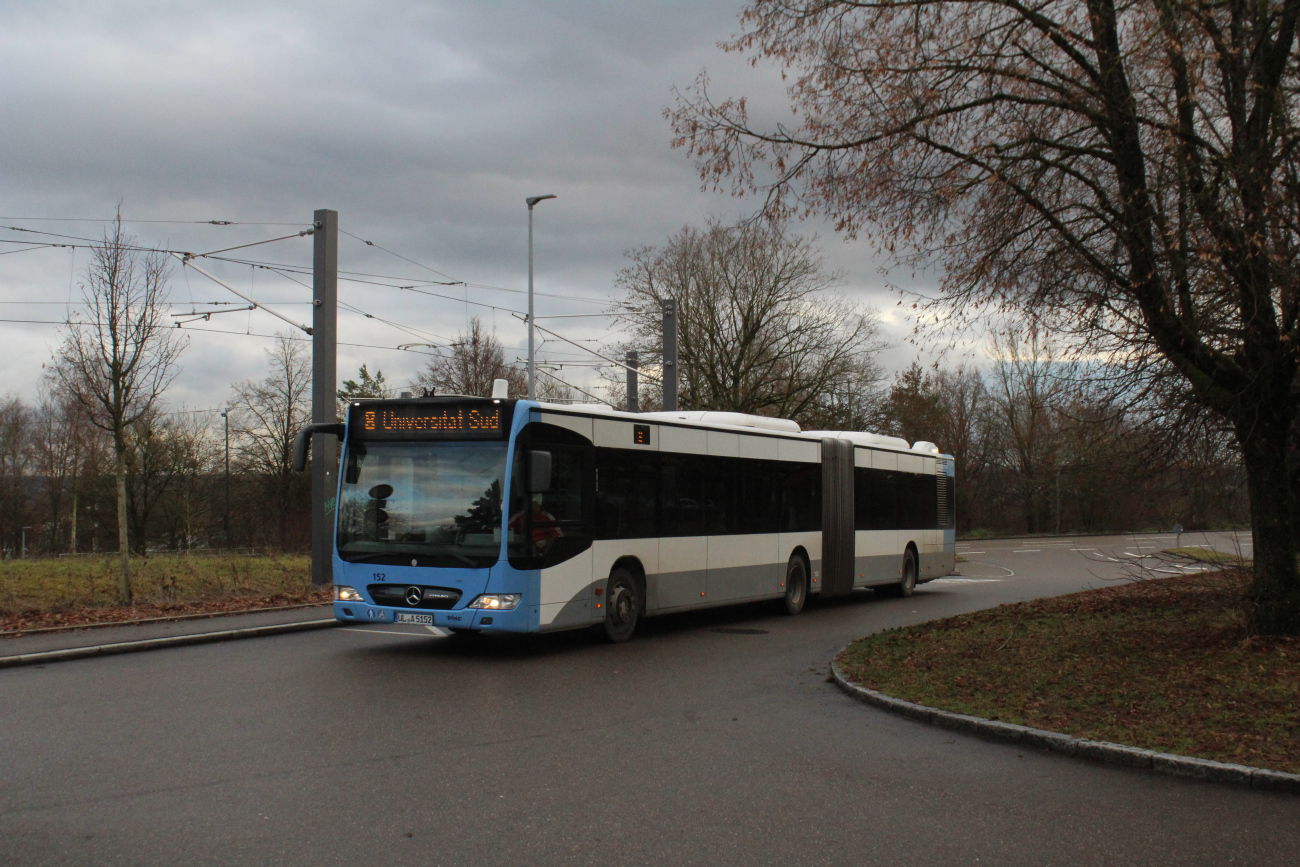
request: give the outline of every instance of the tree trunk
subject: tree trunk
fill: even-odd
[[[1287,461],[1287,425],[1259,413],[1237,427],[1250,496],[1253,542],[1254,578],[1249,594],[1254,604],[1254,629],[1259,635],[1300,634],[1300,572],[1297,568],[1297,548],[1293,528],[1290,483]]]
[[[70,537],[69,542],[69,553],[76,554],[77,536],[77,521],[78,493],[76,487],[76,480],[74,476],[71,504]]]
[[[118,541],[121,564],[120,597],[122,604],[127,605],[132,604],[132,595],[128,525],[125,457],[124,448],[118,447],[116,451],[116,463],[115,467],[118,528]]]

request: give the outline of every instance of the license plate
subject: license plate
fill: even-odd
[[[429,614],[417,614],[397,612],[395,616],[395,622],[400,623],[409,623],[429,625],[433,625],[433,615]]]

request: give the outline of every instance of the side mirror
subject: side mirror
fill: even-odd
[[[533,451],[529,452],[530,464],[529,493],[541,493],[550,490],[552,485],[552,454],[548,451]]]
[[[345,425],[341,423],[312,423],[303,428],[295,437],[292,455],[292,467],[294,471],[301,472],[305,471],[309,444],[313,434],[331,434],[341,439],[345,433]]]

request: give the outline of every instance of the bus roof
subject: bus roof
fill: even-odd
[[[798,423],[792,420],[741,413],[716,411],[666,411],[634,413],[616,409],[605,404],[561,404],[537,402],[538,407],[546,411],[607,416],[629,421],[655,422],[747,433],[783,434],[795,438],[820,440],[826,438],[846,439],[858,446],[906,452],[916,452],[945,457],[934,443],[922,440],[910,445],[905,439],[860,431],[802,430]]]

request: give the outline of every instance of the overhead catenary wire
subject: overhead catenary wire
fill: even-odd
[[[450,339],[421,329],[405,326],[377,316],[345,302],[338,301],[339,306],[350,311],[390,326],[410,335],[423,338],[430,338],[450,343]],[[310,291],[312,287],[286,274],[279,274],[284,278]],[[280,273],[275,269],[267,269],[275,273]]]
[[[405,277],[354,271],[339,271],[339,279],[357,283],[417,291],[423,285],[458,285],[463,287],[518,294],[527,294],[526,290],[464,281],[411,281]],[[0,243],[18,244],[25,243],[31,245],[26,249],[92,247],[103,243],[101,239],[87,238],[9,226],[0,226],[0,228],[84,242],[79,244],[22,241],[0,238]],[[200,257],[236,264],[253,266],[282,273],[312,274],[311,270],[305,266],[260,261],[215,255],[215,251]],[[607,304],[607,300],[554,293],[534,292],[535,296],[592,304]],[[153,252],[176,255],[190,255],[185,251],[139,245],[127,245],[128,249],[139,252]],[[470,301],[471,304],[509,312],[523,312],[496,305]],[[425,291],[424,294],[464,303],[464,300]],[[371,277],[393,283],[379,283],[355,278]],[[248,225],[281,225],[275,223],[247,224]],[[284,238],[292,238],[300,235],[291,235]]]
[[[654,382],[662,384],[662,380],[649,374],[642,368],[633,368],[623,363],[595,351],[542,326],[534,324],[535,328],[577,348],[585,351],[621,368],[637,372],[641,376]]]
[[[253,305],[252,309],[261,309],[310,335],[313,333],[312,329],[304,324],[296,323],[291,319],[279,313],[272,309],[259,304],[253,299],[245,295],[218,278],[196,265],[191,261],[177,253],[171,253],[174,257],[181,261],[182,265],[192,268],[199,273],[207,277]]]
[[[611,407],[617,409],[613,404],[606,400],[564,380],[541,367],[534,367],[537,371],[580,393]],[[518,362],[523,360],[517,358]]]
[[[409,263],[443,277],[452,282],[445,285],[454,285],[463,284],[464,281],[460,281],[450,275],[419,262],[404,256],[377,244],[373,241],[367,240],[340,228],[339,232],[361,242],[366,245],[373,247]]]
[[[36,222],[78,222],[109,223],[117,221],[124,223],[149,224],[176,224],[230,226],[237,225],[260,226],[291,226],[306,225],[301,221],[282,221],[278,222],[256,221],[236,221],[216,219],[204,220],[171,220],[149,219],[132,219],[117,217],[99,218],[28,217],[12,216],[0,216],[0,220],[6,220]]]
[[[210,320],[211,314],[241,310],[263,309],[290,325],[310,335],[311,329],[253,299],[191,261],[195,258],[208,258],[233,264],[245,264],[270,270],[299,285],[304,285],[289,274],[307,275],[311,273],[306,267],[267,263],[220,255],[249,247],[305,236],[314,233],[314,227],[293,234],[224,248],[198,254],[138,244],[126,245],[131,250],[169,254],[247,302],[249,306],[236,306],[235,302],[198,302],[191,300],[189,312],[171,314],[175,316],[192,316]],[[448,274],[372,241],[344,231],[346,235],[435,275],[448,278],[448,282],[427,280],[410,283],[408,278],[368,272],[340,272],[340,279],[348,282],[394,288],[448,301],[516,314],[520,312],[503,306],[451,296],[428,290],[423,286],[457,285],[490,291],[524,294],[524,290],[455,280]],[[24,245],[20,249],[0,251],[0,255],[44,249],[70,249],[75,264],[75,252],[78,246],[99,246],[105,242],[100,239],[9,225],[1,229],[52,239],[48,241],[22,241],[0,238],[0,243]],[[343,302],[342,308],[419,338],[436,340],[455,345],[446,338],[378,316]],[[121,220],[126,223],[163,223],[224,226],[235,225],[277,225],[300,226],[304,223],[271,221],[250,223],[220,220]],[[113,219],[0,217],[0,220],[19,221],[113,222]],[[397,347],[340,342],[341,345],[412,352],[417,345],[440,350],[436,344],[407,344]],[[84,323],[68,320],[15,319],[0,319],[0,321],[21,324],[43,324],[79,326]],[[607,303],[600,299],[551,293],[535,293],[540,296],[585,303]],[[545,328],[546,333],[617,366],[620,364]],[[609,313],[556,315],[541,318],[609,318]],[[190,326],[186,330],[213,333],[242,334],[240,332]],[[246,329],[244,335],[270,339],[271,335],[258,335]],[[208,307],[221,308],[198,310],[200,303]],[[571,366],[589,366],[566,361]],[[168,306],[179,307],[179,303],[171,302]],[[376,280],[356,279],[361,277],[372,277]],[[70,276],[76,272],[74,263]],[[178,327],[189,324],[177,322]],[[416,352],[423,355],[434,355],[430,353]],[[284,302],[290,304],[311,302]],[[68,308],[73,306],[69,298]]]
[[[245,331],[232,331],[199,327],[183,329],[187,331],[192,331],[269,339],[280,339],[298,342],[309,342],[309,338],[283,334],[267,334]],[[408,352],[414,354],[432,357],[441,357],[435,353],[419,352],[415,350],[398,346],[391,346],[337,341],[339,346]],[[69,324],[67,323],[54,323],[58,324]]]
[[[206,253],[196,254],[186,254],[188,258],[207,258],[212,257],[219,253],[227,252],[270,243],[311,235],[315,232],[315,228],[309,228],[295,234],[228,247]]]
[[[265,334],[248,331],[234,331],[197,327],[186,327],[180,330],[188,332],[201,332],[269,339],[283,339],[303,342],[307,342],[308,338],[282,334]],[[367,344],[339,341],[338,345],[345,346],[407,352],[433,357],[443,357],[437,353],[418,352],[410,346],[430,346],[426,344],[409,344],[394,346]],[[39,320],[0,318],[0,323],[37,324],[82,327],[91,323],[72,320]]]

